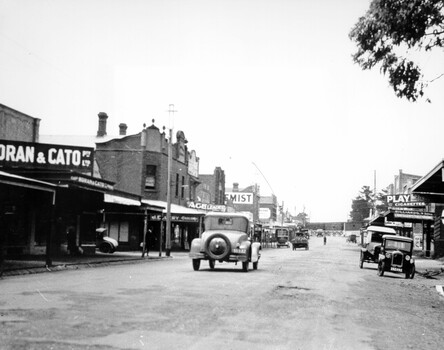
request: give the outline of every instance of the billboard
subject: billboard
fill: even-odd
[[[254,199],[253,193],[249,192],[226,192],[225,194],[225,198],[227,202],[230,202],[234,204],[253,204],[253,197]]]
[[[21,168],[65,170],[72,170],[92,172],[93,166],[94,148],[71,146],[25,142],[5,140],[0,140],[0,167]]]

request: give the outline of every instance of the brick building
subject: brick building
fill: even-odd
[[[41,139],[39,132],[40,119],[30,117],[8,107],[1,105],[1,109],[0,168],[0,253],[9,255],[32,254],[46,254],[49,264],[51,255],[67,253],[67,232],[70,227],[76,245],[81,245],[86,249],[88,245],[94,254],[96,240],[95,229],[106,225],[123,246],[139,249],[139,241],[143,234],[143,215],[147,213],[162,213],[162,208],[157,206],[143,205],[140,196],[115,190],[111,181],[93,176],[94,148],[81,146],[84,142],[77,142],[61,136],[59,142],[47,143],[50,138],[45,138],[45,143],[34,142]],[[123,217],[122,213],[132,213]]]
[[[225,200],[225,172],[219,167],[215,167],[213,174],[199,174],[199,180],[200,182],[196,189],[195,201],[188,202],[189,207],[201,208],[208,211],[226,211]]]
[[[276,222],[277,220],[277,211],[278,207],[277,198],[274,194],[270,196],[261,196],[259,200],[259,219],[261,223],[266,224],[272,224]]]
[[[0,104],[0,139],[21,141],[30,142],[39,142],[39,133],[40,119],[29,116],[4,105]]]
[[[169,141],[166,137],[165,130],[161,131],[153,124],[148,127],[144,127],[140,133],[132,135],[124,135],[96,143],[95,157],[101,177],[114,181],[116,189],[138,195],[143,198],[144,203],[166,207],[167,203],[168,163],[168,157]],[[190,241],[199,235],[200,219],[203,213],[186,207],[188,201],[195,201],[196,195],[196,188],[199,184],[199,159],[194,151],[188,151],[186,136],[183,131],[177,131],[176,136],[176,142],[172,144],[171,180],[172,228],[171,247],[188,249]],[[160,215],[150,215],[149,224],[156,237],[166,231],[162,224],[165,218]],[[160,242],[156,241],[149,244],[156,248]],[[99,124],[99,131],[103,126],[107,124]]]
[[[247,214],[253,223],[259,223],[259,208],[260,194],[259,187],[257,184],[249,186],[241,190],[238,183],[233,183],[233,188],[226,189],[225,197],[226,201],[227,207],[232,207],[237,212],[241,212]]]

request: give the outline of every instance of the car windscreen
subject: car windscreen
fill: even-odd
[[[397,250],[410,251],[411,249],[412,243],[410,242],[401,241],[395,240],[391,240],[387,239],[385,243],[385,248],[388,250]]]
[[[228,230],[241,231],[247,233],[248,231],[249,224],[247,219],[242,217],[216,217],[210,216],[212,217],[206,217],[204,221],[205,225],[205,230]]]

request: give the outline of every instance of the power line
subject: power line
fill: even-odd
[[[273,189],[265,176],[259,168],[253,161],[252,163],[260,173],[268,185],[271,190],[273,195],[277,197],[275,194]]]

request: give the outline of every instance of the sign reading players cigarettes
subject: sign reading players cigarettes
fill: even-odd
[[[28,168],[87,171],[92,172],[94,152],[94,148],[48,144],[23,142],[4,140],[0,140],[0,167]]]

